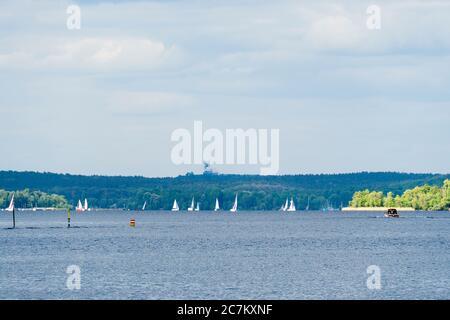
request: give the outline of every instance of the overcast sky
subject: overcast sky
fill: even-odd
[[[279,1],[226,0],[199,1],[45,1],[1,0],[0,5],[0,115],[1,122],[0,170],[30,170],[87,174],[173,176],[190,171],[201,172],[201,166],[177,166],[171,162],[170,153],[174,143],[170,141],[171,134],[177,127],[192,130],[194,120],[201,120],[206,128],[249,128],[280,129],[280,174],[370,171],[450,172],[450,1]],[[72,3],[81,7],[81,30],[68,30],[66,9]],[[366,7],[376,3],[381,9],[381,30],[368,30]],[[258,166],[224,166],[215,168],[224,173],[258,173]]]

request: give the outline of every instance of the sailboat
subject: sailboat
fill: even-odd
[[[14,193],[13,195],[10,202],[9,207],[5,209],[5,211],[12,212],[14,211],[15,206],[14,197]]]
[[[291,197],[289,208],[286,210],[289,212],[295,212],[296,210],[296,208],[293,200]]]
[[[179,211],[179,207],[176,200],[175,198],[172,209],[170,210],[173,211]]]
[[[281,206],[283,207],[280,208],[280,211],[287,211],[289,203],[288,199],[287,197],[285,204]]]
[[[219,202],[217,198],[216,199],[214,211],[219,211],[220,209]]]
[[[338,211],[338,209],[334,208],[332,204],[331,204],[329,200],[326,200],[326,206],[322,208],[322,211]]]
[[[193,196],[192,200],[191,205],[188,209],[188,211],[194,211],[195,201]]]
[[[76,212],[83,212],[84,210],[84,209],[80,200],[79,200],[76,208]]]
[[[305,211],[309,211],[310,209],[310,197],[308,197],[307,207],[306,207]]]
[[[142,211],[145,211],[147,203],[147,202],[146,200],[142,208]]]
[[[193,209],[197,212],[200,211],[200,204],[198,201],[195,209]]]
[[[12,213],[12,228],[15,229],[15,224],[16,226],[15,219],[15,210],[14,193],[13,195],[10,202],[9,207],[5,210]]]
[[[90,211],[89,207],[88,206],[88,202],[86,198],[85,199],[84,204],[83,211]]]
[[[235,200],[233,206],[230,210],[230,212],[237,212],[238,206],[238,202],[237,195],[236,193]]]

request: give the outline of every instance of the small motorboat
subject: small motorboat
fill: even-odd
[[[388,218],[398,218],[400,217],[398,211],[395,209],[388,209],[387,212],[385,212],[384,216]]]

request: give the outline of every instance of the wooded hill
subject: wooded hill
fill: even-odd
[[[201,210],[211,210],[214,206],[215,198],[218,197],[222,207],[231,208],[236,192],[239,198],[239,209],[244,210],[267,210],[278,209],[287,198],[293,197],[298,209],[304,209],[310,199],[310,209],[320,209],[331,206],[336,208],[342,205],[347,206],[354,193],[361,190],[373,190],[400,195],[405,191],[425,184],[440,186],[450,175],[434,174],[416,174],[381,172],[377,173],[366,173],[306,175],[267,176],[247,175],[223,175],[206,172],[200,175],[189,174],[172,178],[155,178],[116,176],[91,176],[30,172],[0,171],[0,189],[11,191],[26,189],[65,196],[70,205],[75,206],[79,199],[87,198],[91,207],[108,208],[140,209],[147,200],[147,210],[170,209],[175,198],[182,209],[186,209],[193,197],[201,203]]]

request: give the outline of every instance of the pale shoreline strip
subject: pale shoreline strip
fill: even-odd
[[[352,207],[346,207],[342,208],[342,211],[351,212],[360,212],[364,211],[377,212],[381,211],[382,212],[386,211],[389,209],[395,209],[398,211],[404,211],[402,212],[411,211],[416,211],[414,208],[408,207],[362,207],[354,208]]]

